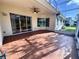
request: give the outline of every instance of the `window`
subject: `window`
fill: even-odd
[[[38,18],[37,21],[37,26],[40,27],[49,27],[49,18]]]

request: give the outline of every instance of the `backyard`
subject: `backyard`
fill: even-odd
[[[74,32],[76,29],[76,27],[74,26],[64,26],[64,31]]]

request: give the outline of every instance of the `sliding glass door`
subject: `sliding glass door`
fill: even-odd
[[[21,16],[23,15],[10,14],[11,20],[11,22],[13,34],[18,33],[29,31],[31,30],[31,17]]]

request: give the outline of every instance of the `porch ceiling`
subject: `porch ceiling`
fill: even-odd
[[[39,8],[40,12],[40,13],[44,13],[55,14],[56,12],[52,7],[51,11],[50,9],[46,7],[48,5],[45,6],[40,3],[36,0],[2,0],[2,3],[8,5],[12,5],[25,8],[28,8],[32,10],[33,7]]]

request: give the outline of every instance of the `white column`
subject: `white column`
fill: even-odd
[[[3,38],[1,28],[1,24],[0,27],[0,46],[2,46],[3,40]]]

